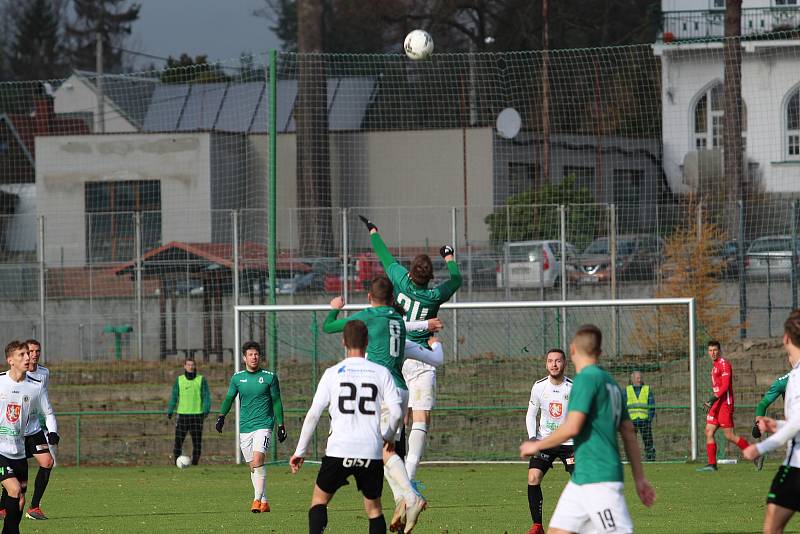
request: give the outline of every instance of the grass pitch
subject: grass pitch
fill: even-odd
[[[261,532],[287,534],[307,532],[307,509],[318,466],[307,463],[298,475],[291,475],[286,465],[268,466],[268,493],[273,512],[267,514],[251,514],[248,510],[253,494],[247,467],[231,465],[193,467],[182,471],[172,467],[56,468],[41,507],[51,519],[39,522],[23,519],[22,532],[61,533],[136,533]],[[752,464],[722,465],[717,473],[695,473],[696,464],[647,464],[645,472],[658,491],[658,500],[652,509],[645,509],[636,498],[626,466],[626,495],[637,533],[761,533],[765,496],[778,464],[768,462],[762,472],[755,472]],[[527,503],[526,464],[422,466],[419,473],[426,484],[430,507],[421,517],[416,533],[525,533],[531,524]],[[329,509],[329,533],[366,532],[367,524],[360,496],[352,483],[338,492]],[[568,477],[560,467],[544,477],[545,524]],[[385,516],[391,517],[391,494],[387,486],[384,490]],[[800,532],[800,519],[794,519],[786,532]],[[37,468],[31,466],[31,484]]]

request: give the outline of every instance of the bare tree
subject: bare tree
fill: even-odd
[[[327,84],[322,43],[322,0],[297,0],[298,46],[298,99],[295,109],[296,137],[297,206],[302,209],[302,222],[299,226],[300,251],[303,256],[330,256],[333,251],[333,242],[331,209],[331,182],[330,178],[327,101]]]
[[[741,74],[742,52],[740,39],[741,33],[741,10],[742,0],[727,0],[725,19],[724,66],[724,124],[723,133],[724,167],[728,190],[727,191],[729,200],[742,199],[745,193],[744,151],[742,139],[742,115]]]

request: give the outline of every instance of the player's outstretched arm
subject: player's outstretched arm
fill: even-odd
[[[450,277],[450,278],[438,286],[437,289],[445,300],[449,299],[462,285],[463,279],[454,257],[454,253],[453,248],[449,245],[443,245],[440,250],[440,254],[445,260]]]
[[[641,501],[645,506],[649,507],[655,502],[656,496],[655,491],[645,477],[641,458],[641,454],[636,437],[632,422],[628,419],[625,419],[621,422],[619,430],[621,435],[626,456],[631,466],[637,493]]]
[[[444,356],[442,346],[438,339],[434,338],[429,338],[430,348],[426,348],[410,340],[406,340],[404,354],[406,358],[415,360],[437,367],[441,366],[444,362]]]
[[[555,431],[545,438],[541,440],[531,440],[523,442],[520,448],[520,456],[525,457],[533,456],[543,449],[555,447],[572,438],[576,437],[586,421],[586,414],[579,411],[569,411],[565,420]]]
[[[323,412],[330,402],[330,388],[328,384],[328,377],[331,373],[326,372],[321,379],[316,392],[313,398],[311,407],[307,413],[303,423],[295,452],[292,458],[299,462],[296,469],[292,466],[292,471],[296,472],[302,464],[304,457],[308,454],[308,450],[313,437],[314,431]]]
[[[235,374],[231,379],[228,390],[220,408],[220,412],[215,424],[215,428],[217,432],[221,433],[223,429],[225,421],[225,417],[231,408],[234,400],[238,392],[237,386],[235,380]]]
[[[539,401],[538,397],[534,392],[532,387],[531,394],[526,415],[526,422],[527,436],[531,439],[535,439],[537,432],[537,417],[539,410]]]
[[[201,386],[201,398],[203,414],[204,418],[210,414],[211,410],[211,395],[210,390],[207,379],[203,376]]]
[[[343,297],[339,296],[330,301],[331,310],[325,320],[322,328],[324,333],[335,333],[342,332],[349,318],[341,319],[337,319],[339,312],[345,305]]]
[[[278,378],[277,375],[273,375],[273,380],[270,386],[270,394],[272,399],[274,412],[277,425],[277,437],[279,442],[282,443],[287,439],[287,434],[284,423],[284,413]]]

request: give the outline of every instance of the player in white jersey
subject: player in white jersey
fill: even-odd
[[[47,426],[50,432],[57,435],[57,424],[46,391],[41,388],[41,381],[26,374],[30,359],[27,344],[17,341],[13,341],[6,346],[5,353],[9,368],[7,372],[0,373],[0,481],[5,491],[3,499],[6,514],[2,533],[18,533],[21,519],[28,474],[24,433],[30,419],[41,413],[45,418]]]
[[[27,518],[38,520],[46,520],[47,518],[40,508],[40,503],[49,481],[52,469],[55,465],[55,448],[58,444],[59,438],[57,433],[47,432],[42,427],[40,414],[36,414],[30,418],[25,434],[26,458],[34,457],[39,466],[34,485],[34,489],[29,508],[25,514]],[[41,343],[34,339],[30,339],[25,342],[28,346],[30,361],[28,366],[27,375],[40,380],[42,388],[49,398],[49,379],[50,373],[48,369],[39,364],[41,353]]]
[[[784,533],[784,528],[796,511],[800,511],[800,309],[793,309],[784,325],[783,343],[791,367],[784,397],[784,414],[787,419],[778,421],[765,417],[758,421],[760,432],[772,432],[770,436],[764,440],[747,447],[742,453],[746,459],[753,460],[787,443],[787,455],[773,480],[768,494],[763,533]]]
[[[321,534],[327,526],[327,506],[339,488],[348,484],[347,478],[354,476],[358,490],[364,495],[364,507],[369,517],[369,534],[386,534],[386,524],[381,505],[383,482],[383,444],[394,440],[395,432],[403,417],[402,400],[390,372],[385,367],[366,360],[365,353],[368,342],[368,331],[365,322],[354,320],[344,325],[343,342],[348,354],[344,361],[326,370],[321,379],[304,422],[296,450],[290,461],[292,473],[298,472],[308,454],[314,431],[323,412],[327,408],[331,421],[326,450],[316,481],[308,514],[310,534]],[[389,410],[388,425],[381,429],[381,411]]]
[[[540,440],[548,436],[563,423],[566,417],[569,398],[573,380],[565,376],[566,360],[564,351],[555,348],[548,351],[546,357],[547,376],[537,381],[532,388],[526,418],[527,433],[530,440]],[[569,439],[559,446],[541,451],[532,457],[529,462],[528,479],[528,495],[529,507],[533,523],[527,534],[544,534],[542,515],[543,497],[541,489],[541,482],[544,476],[553,465],[556,458],[560,458],[567,472],[571,474],[574,469],[574,451],[573,440]],[[537,413],[539,417],[537,426]]]

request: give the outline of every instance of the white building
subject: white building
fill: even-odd
[[[724,33],[724,0],[662,0],[663,32],[661,41],[654,45],[654,53],[661,58],[663,119],[662,125],[664,170],[672,190],[677,193],[693,192],[704,173],[722,173],[724,66],[722,45],[718,40]],[[747,163],[750,177],[762,191],[773,193],[800,192],[800,41],[778,32],[800,26],[800,7],[797,0],[744,0],[742,8],[742,79],[743,121]]]

